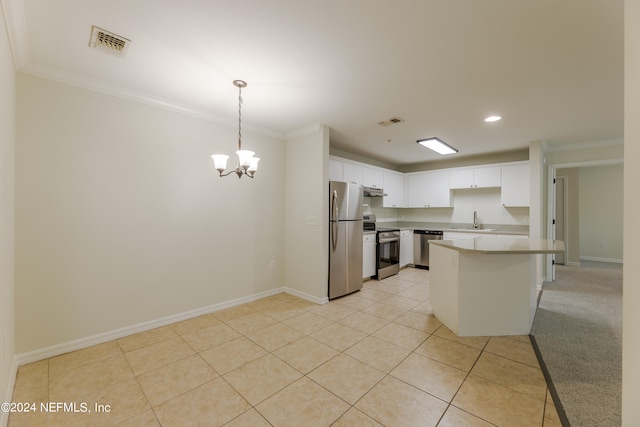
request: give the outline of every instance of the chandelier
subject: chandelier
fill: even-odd
[[[229,156],[224,154],[214,154],[211,156],[214,162],[215,169],[219,171],[220,177],[226,176],[234,172],[237,174],[238,178],[240,178],[244,175],[253,178],[258,166],[259,158],[254,157],[255,152],[248,150],[243,150],[241,147],[241,120],[242,88],[247,87],[247,82],[240,80],[234,80],[233,82],[234,86],[238,87],[238,151],[235,152],[238,156],[238,162],[235,170],[231,170],[224,174]]]

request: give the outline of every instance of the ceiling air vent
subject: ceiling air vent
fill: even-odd
[[[404,121],[403,119],[396,117],[394,117],[390,119],[385,121],[378,122],[379,125],[384,126],[388,126],[400,123]]]
[[[113,55],[123,57],[131,41],[128,39],[105,30],[95,26],[92,26],[89,47],[94,48]]]

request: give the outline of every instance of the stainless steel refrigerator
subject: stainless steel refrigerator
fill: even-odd
[[[328,288],[329,300],[354,292],[362,288],[363,251],[363,222],[362,207],[363,191],[361,185],[334,181],[330,181],[329,186],[329,284]]]

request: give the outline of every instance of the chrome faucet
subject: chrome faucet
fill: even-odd
[[[473,228],[475,229],[479,228],[479,225],[477,217],[477,211],[474,211],[473,216]]]

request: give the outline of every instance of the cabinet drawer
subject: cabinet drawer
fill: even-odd
[[[365,234],[367,235],[363,235],[363,243],[375,243],[376,241],[376,235],[374,234]]]

